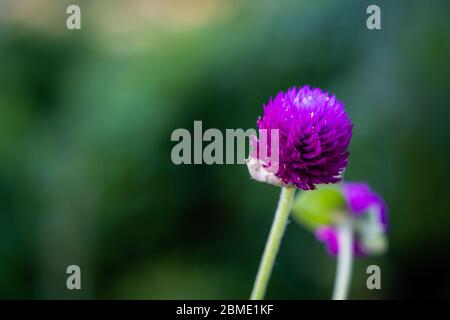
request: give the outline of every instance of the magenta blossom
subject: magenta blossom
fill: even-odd
[[[388,227],[387,222],[387,208],[382,198],[374,192],[364,183],[344,183],[341,190],[346,202],[348,211],[353,221],[355,229],[355,240],[353,246],[355,255],[364,256],[383,251],[386,245],[384,235],[387,231]],[[337,255],[339,249],[337,228],[333,225],[323,226],[316,229],[315,234],[317,239],[325,244],[328,252],[333,255]]]
[[[272,173],[273,179],[265,179],[265,181],[277,180],[279,185],[292,186],[306,190],[315,189],[317,184],[335,183],[340,181],[342,172],[348,164],[348,148],[352,135],[352,124],[344,108],[344,104],[333,95],[316,88],[306,86],[297,88],[293,87],[286,92],[280,92],[264,106],[264,114],[257,121],[259,129],[279,129],[279,160],[278,171]],[[261,163],[251,155],[248,163],[250,172],[255,179],[260,180],[261,168],[267,167],[267,163]],[[268,153],[271,154],[270,145],[268,145]],[[258,178],[255,172],[257,168]]]

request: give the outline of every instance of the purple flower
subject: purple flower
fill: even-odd
[[[383,200],[379,195],[372,191],[368,185],[364,183],[348,182],[344,183],[342,187],[344,196],[348,204],[351,213],[356,217],[360,216],[370,210],[372,210],[376,220],[379,224],[380,228],[386,233],[388,227],[387,218],[387,209],[385,204]]]
[[[325,244],[327,251],[330,255],[336,256],[338,252],[339,248],[338,237],[337,230],[333,227],[325,226],[327,227],[322,227],[318,228],[315,232],[316,239],[317,239]],[[353,250],[355,254],[359,256],[363,256],[368,254],[361,245],[358,241],[353,241]]]
[[[355,255],[363,256],[383,251],[385,248],[385,234],[388,228],[387,219],[387,208],[383,200],[379,195],[372,191],[368,185],[364,183],[343,183],[342,190],[347,206],[348,212],[352,218],[355,232],[354,251]],[[316,239],[324,243],[328,252],[332,255],[337,255],[339,248],[337,230],[335,225],[318,227],[315,231]]]
[[[264,106],[264,114],[257,122],[259,129],[279,129],[279,162],[278,171],[274,173],[280,184],[294,186],[306,190],[315,189],[317,184],[335,183],[340,181],[342,172],[348,164],[348,148],[352,134],[352,124],[344,108],[344,104],[336,99],[334,95],[326,93],[320,89],[306,86],[297,88],[293,87],[286,92],[280,92]],[[271,151],[269,144],[267,148],[269,155]]]

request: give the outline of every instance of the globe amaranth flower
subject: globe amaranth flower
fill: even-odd
[[[258,128],[267,130],[278,129],[279,135],[279,151],[277,172],[264,171],[270,164],[266,163],[263,158],[252,152],[247,162],[251,176],[257,180],[285,186],[293,186],[306,190],[315,189],[317,184],[335,183],[340,181],[342,172],[348,164],[348,148],[352,134],[352,126],[351,121],[344,108],[344,104],[333,95],[316,88],[311,88],[307,86],[297,88],[293,87],[286,92],[280,92],[263,107],[263,116],[257,120]],[[270,142],[268,142],[268,155],[272,152]],[[255,146],[258,148],[258,141]]]
[[[346,205],[346,212],[350,217],[354,225],[355,239],[353,248],[355,255],[363,256],[380,253],[384,251],[386,247],[386,240],[385,235],[388,229],[387,208],[383,200],[377,193],[373,192],[367,184],[363,183],[343,183],[340,187],[340,191],[345,199]],[[316,238],[325,244],[328,252],[333,255],[337,255],[339,248],[337,227],[333,224],[318,227],[315,231]]]

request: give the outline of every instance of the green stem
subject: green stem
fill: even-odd
[[[295,192],[295,188],[288,187],[290,188],[282,188],[277,208],[270,232],[260,264],[256,279],[253,288],[250,299],[253,300],[261,300],[264,298],[268,283],[273,267],[273,265],[279,249],[282,237],[284,233],[292,205]]]
[[[352,267],[353,253],[353,227],[351,221],[348,219],[346,219],[339,224],[338,225],[338,247],[337,268],[334,286],[332,300],[344,300],[347,298],[351,280]]]

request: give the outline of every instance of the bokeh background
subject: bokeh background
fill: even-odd
[[[278,92],[291,86],[307,84],[333,92],[345,103],[355,125],[350,160],[345,179],[367,182],[386,199],[390,210],[390,248],[385,256],[356,260],[350,297],[354,299],[450,298],[450,126],[450,1],[335,1],[199,0],[155,1],[0,0],[0,298],[40,298],[248,299],[278,198],[279,188],[250,181],[245,165],[173,165],[170,159],[172,130],[180,127],[193,131],[193,120],[202,120],[204,128],[254,128],[263,103]],[[289,223],[266,297],[278,299],[329,299],[331,292],[336,263],[310,233],[294,222]],[[82,291],[66,290],[66,267],[72,263],[82,267]],[[382,290],[369,291],[366,287],[366,266],[377,263],[382,269]],[[382,30],[372,32],[366,28],[366,7],[372,3],[381,6]],[[82,30],[66,30],[67,5],[79,4],[82,12]]]

